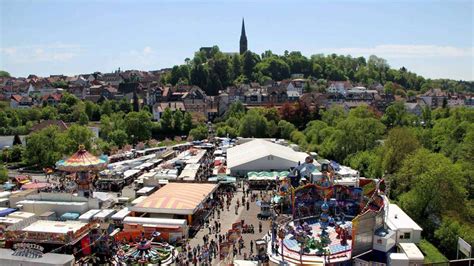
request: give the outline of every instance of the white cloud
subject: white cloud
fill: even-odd
[[[54,43],[20,46],[6,47],[0,49],[0,53],[4,58],[5,62],[16,64],[32,63],[37,62],[63,62],[68,61],[73,58],[79,56],[81,51],[81,46],[74,44],[66,44],[59,42]]]
[[[153,53],[153,51],[151,47],[147,46],[143,49],[143,54],[146,55]]]
[[[7,48],[0,48],[0,53],[5,53],[3,54],[11,56],[14,55],[17,51],[18,50],[14,47],[11,47]]]
[[[122,52],[118,53],[105,62],[104,69],[115,69],[119,67],[123,69],[149,70],[156,68],[159,61],[157,52],[149,46],[146,46],[142,48],[137,48]]]
[[[394,44],[386,44],[382,45],[378,45],[373,47],[351,47],[317,49],[325,53],[348,54],[355,56],[375,55],[386,58],[412,58],[435,57],[474,57],[474,47],[469,47],[465,48],[449,46],[427,45],[416,45]]]

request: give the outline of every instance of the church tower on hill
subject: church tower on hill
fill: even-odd
[[[245,28],[244,19],[242,19],[242,26],[240,40],[240,54],[244,54],[247,50],[248,48],[247,43],[247,39],[245,31]]]

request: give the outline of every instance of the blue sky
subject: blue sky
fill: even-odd
[[[272,1],[268,0],[250,1],[98,1],[87,0],[25,1],[0,0],[0,68],[8,71],[14,76],[24,76],[32,73],[40,75],[90,73],[94,71],[109,72],[118,68],[127,69],[154,70],[182,63],[202,46],[218,45],[225,52],[238,51],[241,19],[245,17],[249,49],[260,54],[267,49],[280,54],[285,50],[300,51],[306,55],[325,53],[349,54],[356,56],[373,54],[386,58],[392,67],[405,66],[410,70],[430,78],[448,78],[474,80],[474,46],[473,1]]]

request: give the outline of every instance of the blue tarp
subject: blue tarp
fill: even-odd
[[[14,208],[6,208],[8,209],[0,210],[0,217],[4,217],[18,210]]]

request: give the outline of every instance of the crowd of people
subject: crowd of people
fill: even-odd
[[[246,185],[240,184],[243,192],[241,197],[236,198],[237,188],[230,186],[225,189],[218,191],[213,206],[208,216],[207,220],[203,221],[203,229],[205,233],[202,237],[202,242],[198,244],[192,245],[188,239],[183,245],[176,260],[176,265],[211,265],[214,260],[219,260],[221,244],[229,240],[229,236],[227,233],[228,228],[223,228],[222,223],[222,218],[226,215],[231,214],[231,206],[234,201],[235,213],[232,214],[238,215],[240,208],[244,208],[248,211],[250,206],[250,202],[256,202],[259,198],[263,198],[263,192],[259,193],[254,193],[248,189],[246,189]],[[231,246],[229,251],[232,258],[240,257],[246,260],[258,260],[257,248],[254,239],[249,239],[245,240],[242,236]],[[244,220],[240,221],[242,228],[252,229],[260,233],[263,231],[263,225],[261,220],[256,225],[248,223]]]

